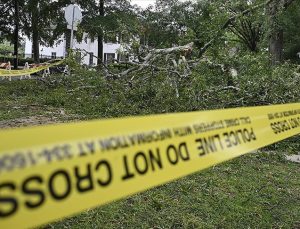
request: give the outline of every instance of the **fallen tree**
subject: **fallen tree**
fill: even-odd
[[[226,67],[221,64],[215,64],[204,55],[207,51],[224,33],[237,19],[246,15],[258,9],[262,8],[266,8],[269,4],[276,0],[270,0],[253,6],[236,15],[232,16],[226,20],[224,24],[216,31],[214,36],[198,50],[195,44],[199,41],[195,40],[185,45],[168,48],[160,49],[153,49],[148,51],[144,56],[140,55],[139,56],[138,60],[130,61],[115,61],[120,65],[129,66],[127,69],[119,72],[113,72],[104,64],[102,64],[102,69],[106,77],[118,78],[122,78],[127,77],[143,70],[148,69],[158,71],[168,72],[170,74],[174,74],[181,78],[189,76],[191,74],[191,70],[199,64],[205,62],[213,66],[220,67],[223,72],[230,72],[230,67]],[[197,58],[187,61],[187,57],[192,53],[195,53],[198,52]],[[133,80],[136,76],[131,76],[129,80]],[[88,52],[84,50],[79,50],[84,52],[88,55]],[[95,56],[93,57],[99,58]]]

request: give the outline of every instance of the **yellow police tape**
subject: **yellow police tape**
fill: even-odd
[[[0,131],[0,228],[26,228],[41,225],[116,200],[204,169],[300,133],[300,103],[294,104],[244,108],[198,112],[103,120],[71,124],[67,124]]]
[[[0,69],[0,77],[14,77],[28,75],[36,73],[47,69],[48,68],[53,67],[59,65],[63,63],[63,60],[61,60],[54,63],[45,63],[45,65],[34,68],[21,70],[8,70]]]

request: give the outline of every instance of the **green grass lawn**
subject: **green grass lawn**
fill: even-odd
[[[85,212],[72,218],[47,226],[47,228],[162,228],[300,228],[300,168],[299,164],[288,162],[284,159],[283,152],[277,151],[272,152],[263,150],[253,154],[242,157],[184,178],[117,202]]]
[[[46,228],[187,228],[300,228],[300,164],[286,161],[284,154],[296,154],[300,152],[299,136],[253,153],[161,186],[131,197],[94,209],[85,212],[71,218],[47,225]],[[163,100],[164,95],[159,96],[148,88],[144,93],[136,89],[133,94],[127,87],[122,87],[113,82],[107,86],[103,80],[87,79],[83,81],[78,77],[69,78],[58,77],[45,80],[13,81],[14,82],[0,81],[0,126],[4,128],[24,125],[24,120],[34,120],[27,125],[43,124],[49,122],[61,122],[141,114],[183,111],[185,106],[190,106],[184,101]],[[206,105],[197,107],[193,106],[186,108],[187,111],[204,109],[210,106]],[[215,96],[214,100],[227,101],[224,96],[219,98]],[[154,93],[150,100],[147,96]],[[41,120],[35,123],[34,119]],[[226,107],[223,103],[219,105]]]

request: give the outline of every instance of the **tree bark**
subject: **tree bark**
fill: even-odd
[[[283,30],[279,28],[278,30],[277,28],[275,32],[274,30],[270,36],[269,45],[269,50],[271,57],[271,63],[272,65],[276,65],[281,63],[283,59]]]
[[[14,31],[14,63],[14,69],[17,70],[18,68],[18,57],[19,39],[19,4],[18,0],[14,0],[14,6],[15,10],[14,21],[15,26]]]
[[[33,54],[33,58],[35,63],[40,63],[40,53],[39,49],[40,47],[39,43],[40,41],[38,24],[39,22],[38,1],[36,1],[34,2],[34,6],[32,9],[32,17],[31,21],[32,23],[32,42]]]
[[[281,63],[283,60],[284,38],[283,30],[280,25],[277,18],[281,10],[285,10],[295,1],[293,0],[274,0],[268,5],[267,9],[269,20],[270,31],[271,31],[269,38],[269,50],[271,62],[272,65],[276,65]]]
[[[98,59],[97,63],[99,67],[103,62],[103,31],[102,29],[98,35]],[[100,0],[99,7],[99,13],[100,17],[103,17],[104,15],[104,0]]]
[[[267,13],[268,11],[269,23],[270,30],[269,41],[269,49],[271,64],[274,65],[280,64],[282,62],[283,52],[283,31],[279,24],[278,20],[277,18],[280,10],[281,4],[281,0],[273,0],[268,6]]]

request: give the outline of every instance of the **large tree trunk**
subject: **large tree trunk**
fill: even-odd
[[[271,33],[269,43],[269,50],[271,58],[271,63],[272,65],[276,65],[281,63],[283,59],[283,30],[279,28],[280,29],[277,29]]]
[[[14,6],[15,10],[14,21],[15,26],[14,31],[14,57],[15,55],[14,62],[14,69],[17,70],[18,68],[18,57],[19,39],[19,5],[18,0],[14,0]]]
[[[103,62],[103,31],[100,31],[99,35],[98,33],[98,61],[97,63],[99,67]],[[100,16],[103,17],[104,15],[104,0],[100,0],[99,11]]]
[[[33,5],[34,5],[33,9],[32,10],[32,21],[31,19],[32,25],[32,42],[33,54],[34,62],[36,63],[40,63],[40,53],[39,49],[40,47],[39,43],[40,41],[39,34],[39,30],[38,26],[39,20],[38,3],[38,1],[35,1]]]
[[[269,20],[270,31],[269,42],[269,51],[272,65],[276,65],[282,62],[283,58],[284,39],[283,30],[281,27],[280,23],[278,21],[278,16],[282,10],[286,10],[295,0],[272,0],[268,5],[267,9]]]
[[[283,31],[278,21],[278,15],[281,9],[282,5],[282,0],[273,0],[268,6],[267,13],[268,11],[269,23],[270,32],[269,37],[269,50],[271,62],[272,65],[280,64],[282,62],[283,52]]]

